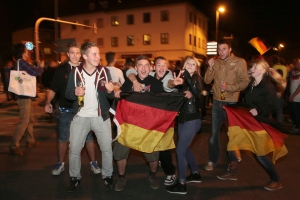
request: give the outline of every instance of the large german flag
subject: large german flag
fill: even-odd
[[[265,155],[273,151],[273,157],[272,161],[275,162],[279,158],[287,154],[287,150],[284,144],[284,140],[287,136],[271,126],[265,122],[259,121],[255,118],[252,115],[249,111],[228,106],[225,106],[226,113],[227,113],[229,129],[229,140],[227,148],[228,151],[241,150],[249,150],[259,156]]]
[[[130,148],[143,152],[150,153],[154,151],[160,151],[175,148],[173,137],[174,133],[174,120],[182,104],[184,98],[183,94],[173,93],[162,93],[158,94],[148,93],[140,93],[133,92],[129,93],[121,93],[121,99],[118,103],[114,120],[118,128],[118,142]]]

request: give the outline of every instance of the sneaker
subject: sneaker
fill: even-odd
[[[155,175],[150,175],[148,179],[150,182],[152,188],[154,189],[158,189],[159,188],[159,184],[158,180],[157,180]]]
[[[124,188],[126,184],[126,180],[125,177],[119,177],[117,183],[115,185],[115,189],[114,187],[115,191],[122,191]]]
[[[10,155],[23,155],[23,152],[19,149],[21,148],[17,148],[13,149],[10,149],[9,152]]]
[[[211,161],[209,162],[208,163],[205,167],[205,170],[210,171],[212,171],[214,167],[212,162]]]
[[[192,182],[196,183],[200,183],[202,180],[201,179],[201,175],[199,173],[195,173],[193,174],[189,175],[191,176],[186,177],[186,183],[192,183]]]
[[[177,194],[187,194],[187,191],[186,184],[182,184],[178,182],[178,183],[172,186],[170,186],[166,188],[167,192]]]
[[[219,176],[217,176],[218,179],[223,180],[237,180],[237,177],[236,176],[229,173],[226,173],[226,174]]]
[[[175,183],[176,179],[176,175],[167,175],[167,176],[164,182],[164,185],[173,185]]]
[[[112,189],[114,188],[114,184],[112,176],[110,177],[108,177],[104,178],[104,184],[105,184],[107,188]]]
[[[264,187],[266,190],[272,191],[283,188],[283,186],[281,182],[277,182],[273,181],[271,182]]]
[[[67,189],[67,192],[73,192],[79,187],[80,183],[80,179],[78,179],[75,177],[71,177],[70,180],[70,185]]]
[[[98,174],[101,173],[101,170],[97,163],[97,161],[92,161],[90,162],[91,170],[92,170],[94,174]]]
[[[202,117],[201,120],[203,121],[207,121],[208,117]]]
[[[57,162],[53,170],[52,171],[52,175],[60,175],[62,171],[63,173],[64,170],[64,162],[60,163],[61,162]]]
[[[299,128],[293,128],[289,130],[289,133],[300,133],[300,132]]]

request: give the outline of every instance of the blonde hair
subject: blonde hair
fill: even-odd
[[[187,62],[190,60],[194,60],[196,64],[196,69],[195,73],[197,73],[200,77],[200,64],[197,58],[193,56],[188,56],[185,60],[184,65],[183,63],[183,68],[181,69],[186,69]]]
[[[257,67],[255,68],[260,67],[263,69],[265,69],[266,73],[264,74],[268,75],[269,73],[270,66],[269,65],[266,61],[262,59],[259,59],[257,60],[252,63],[252,67]]]

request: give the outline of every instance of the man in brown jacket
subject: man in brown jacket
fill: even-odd
[[[224,105],[237,103],[239,96],[240,91],[245,89],[249,83],[249,79],[247,69],[247,65],[245,60],[241,58],[234,56],[231,52],[231,42],[226,40],[222,40],[218,42],[218,50],[219,58],[216,59],[212,58],[208,61],[209,66],[205,74],[204,79],[205,83],[208,84],[214,80],[213,87],[212,86],[213,92],[212,119],[212,132],[209,143],[209,161],[205,168],[206,170],[210,171],[216,166],[220,151],[219,146],[219,139],[220,131],[223,121],[227,120],[226,118],[226,114],[223,108]]]

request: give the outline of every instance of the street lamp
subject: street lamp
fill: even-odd
[[[284,45],[280,43],[278,46],[278,54],[280,57],[280,52],[283,47],[284,49]]]
[[[225,8],[222,6],[220,7],[216,10],[216,41],[218,41],[218,36],[219,22],[219,15],[220,11],[221,13],[225,11]]]

